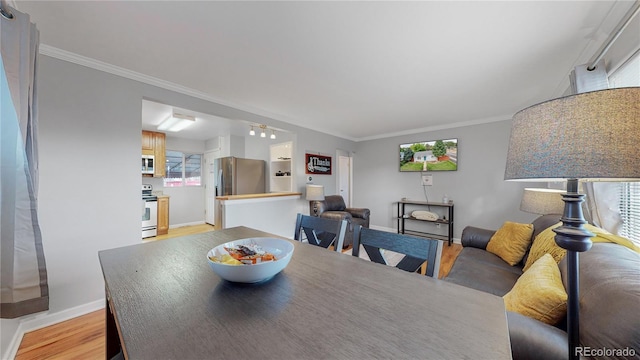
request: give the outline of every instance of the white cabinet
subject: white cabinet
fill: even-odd
[[[270,174],[270,192],[289,192],[293,191],[293,185],[292,178],[293,180],[292,159],[292,142],[286,142],[284,143],[271,145],[270,150],[270,165],[269,170]]]

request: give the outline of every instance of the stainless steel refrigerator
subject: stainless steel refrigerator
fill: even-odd
[[[231,157],[218,158],[214,160],[215,182],[215,190],[216,196],[251,194],[265,193],[266,186],[265,181],[266,161]],[[215,224],[215,229],[223,229],[223,220],[222,207],[220,201],[216,199],[214,202]]]
[[[247,159],[234,157],[225,157],[214,160],[214,165],[216,177],[216,196],[250,194],[265,193],[266,185],[265,170],[266,166],[266,162],[262,160]]]

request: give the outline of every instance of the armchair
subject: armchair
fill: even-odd
[[[325,197],[325,200],[321,201],[317,200],[309,202],[311,216],[315,216],[339,220],[347,220],[347,230],[342,248],[347,248],[353,244],[353,231],[355,225],[360,225],[367,228],[369,227],[370,210],[366,208],[347,208],[341,195],[330,195]]]

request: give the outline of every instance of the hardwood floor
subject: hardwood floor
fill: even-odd
[[[61,359],[73,359],[84,360],[105,358],[105,310],[104,309],[24,334],[23,338],[15,359],[20,360]],[[441,278],[449,273],[455,259],[462,249],[461,244],[454,244],[450,246],[443,246],[439,277]],[[204,232],[214,230],[211,225],[197,225],[196,226],[173,229],[169,229],[169,234],[147,239],[147,241],[160,240],[168,238]]]
[[[25,334],[23,338],[15,359],[20,360],[63,359],[105,359],[105,309],[94,312]]]
[[[447,276],[452,268],[454,262],[458,255],[462,251],[462,247],[463,248],[461,244],[454,243],[450,246],[444,244],[443,248],[438,278],[441,279]]]
[[[171,228],[168,230],[168,234],[144,239],[144,242],[160,240],[189,235],[196,234],[200,233],[214,230],[214,226],[206,223],[202,224],[190,226],[186,226],[175,228]]]

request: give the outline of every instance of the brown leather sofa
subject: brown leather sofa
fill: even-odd
[[[621,245],[610,243],[594,243],[590,250],[580,254],[580,341],[585,350],[597,355],[599,351],[610,351],[599,358],[627,358],[632,350],[631,358],[640,356],[640,254]],[[466,227],[462,234],[463,249],[445,280],[461,285],[500,296],[505,295],[513,286],[522,273],[527,254],[521,263],[511,267],[499,257],[485,250],[494,231],[472,227]],[[566,319],[552,326],[514,312],[507,312],[513,359],[568,359],[568,342],[566,330]],[[534,221],[534,237],[548,227],[560,221],[558,215],[549,215],[540,217]],[[563,281],[566,289],[566,263],[563,259],[559,265]],[[621,353],[613,353],[619,349]]]
[[[347,232],[345,236],[343,248],[346,248],[352,245],[353,241],[353,233],[354,225],[360,225],[369,228],[370,219],[370,210],[366,208],[347,208],[341,195],[331,195],[325,196],[325,200],[319,201],[309,201],[310,211],[310,215],[339,220],[347,220],[348,224]]]

